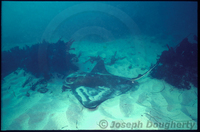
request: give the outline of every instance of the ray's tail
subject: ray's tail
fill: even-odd
[[[139,77],[133,78],[130,80],[130,82],[131,80],[133,84],[136,80],[137,80],[143,77],[156,67],[159,63],[158,61],[153,67],[148,70],[148,71],[141,75],[140,73],[138,76]]]

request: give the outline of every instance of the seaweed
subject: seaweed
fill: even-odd
[[[37,91],[41,93],[45,93],[49,90],[45,87],[42,87],[37,90]]]
[[[96,61],[97,62],[103,59],[98,55],[99,56],[88,56],[91,58],[89,59],[88,60],[84,62],[84,64],[88,62],[89,60],[92,64],[93,63]]]
[[[13,94],[16,98],[16,95],[14,91],[15,90],[11,90],[13,91]]]
[[[72,62],[78,62],[80,57],[82,54],[82,52],[79,52],[79,55],[72,58]]]
[[[33,91],[35,91],[37,85],[40,84],[46,84],[47,82],[46,81],[48,80],[44,79],[41,79],[39,80],[35,83],[33,84],[32,82],[32,86],[29,88]]]
[[[32,79],[34,78],[30,77],[24,82],[25,83],[21,86],[24,87],[29,83],[30,83],[30,81],[34,80]]]
[[[17,46],[13,48],[8,51],[3,51],[2,54],[2,72],[1,74],[2,78],[13,72],[19,68],[21,68],[25,70],[25,72],[29,72],[36,77],[43,77],[46,79],[50,79],[50,73],[56,72],[61,74],[65,74],[66,72],[71,70],[76,71],[78,70],[78,67],[72,63],[72,59],[77,56],[74,54],[70,54],[68,50],[72,50],[70,47],[74,41],[75,40],[70,40],[69,42],[65,42],[60,39],[55,43],[51,43],[47,42],[44,40],[40,43],[35,44],[31,46],[27,46],[27,45],[21,49]]]
[[[188,37],[186,37],[174,48],[168,46],[168,51],[163,51],[159,59],[158,58],[158,63],[161,63],[153,70],[152,71],[151,75],[153,78],[162,79],[166,81],[166,82],[180,89],[182,88],[185,89],[189,89],[191,88],[190,83],[192,83],[196,88],[197,86],[197,77],[198,79],[197,72],[197,51],[198,53],[197,47],[197,43],[191,43],[188,41]]]
[[[116,58],[117,51],[116,50],[114,54],[111,58],[111,60],[108,64],[107,62],[108,65],[113,65],[115,62],[119,60],[122,60],[127,57]]]
[[[128,69],[132,69],[132,64],[130,64],[128,68]]]
[[[25,95],[25,96],[30,97],[30,93],[27,92]]]
[[[121,60],[122,60],[127,57],[123,57],[119,58],[121,57],[116,58],[117,50],[111,58],[111,60],[108,64],[107,62],[108,65],[113,65],[116,61]],[[89,60],[92,64],[93,63],[96,61],[97,62],[103,59],[103,57],[102,59],[99,55],[97,56],[88,56],[91,58],[86,61],[83,63],[87,63]]]

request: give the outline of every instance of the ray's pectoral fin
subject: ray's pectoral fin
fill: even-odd
[[[143,77],[156,67],[159,63],[158,61],[155,65],[146,72],[143,74],[139,74],[138,77],[134,78],[133,78],[129,81],[133,81],[131,82],[133,83],[137,80]]]
[[[97,63],[91,72],[92,73],[99,73],[97,72],[101,73],[106,74],[111,74],[106,70],[105,65],[103,60],[98,61]]]

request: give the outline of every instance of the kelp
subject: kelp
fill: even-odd
[[[76,72],[79,68],[70,61],[77,55],[73,54],[69,54],[69,50],[73,50],[70,47],[74,41],[75,40],[70,40],[69,42],[65,42],[60,39],[55,43],[51,43],[47,42],[44,40],[40,43],[35,44],[31,46],[27,46],[27,45],[21,49],[17,46],[13,48],[8,51],[2,51],[2,70],[1,74],[2,78],[13,72],[19,68],[24,69],[25,71],[30,73],[36,77],[44,77],[45,79],[49,79],[52,72],[56,72],[61,74],[65,74],[67,72],[71,70]]]
[[[154,78],[166,80],[165,81],[168,83],[180,89],[189,89],[191,88],[190,83],[197,87],[197,81],[198,77],[197,72],[197,55],[198,51],[197,47],[197,43],[192,43],[188,41],[188,37],[186,37],[174,48],[168,46],[168,51],[163,51],[159,59],[158,60],[159,65],[154,69],[150,75]],[[197,40],[197,36],[195,34],[193,39],[196,40]]]

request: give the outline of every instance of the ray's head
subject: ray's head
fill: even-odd
[[[83,73],[73,73],[75,74],[71,74],[68,76],[67,77],[65,80],[65,85],[70,85],[75,83],[78,79],[79,78],[85,76],[85,74]]]
[[[78,77],[67,77],[65,81],[66,84],[73,84],[76,80]]]
[[[64,82],[62,89],[62,91],[65,91],[67,89],[71,89],[71,85],[73,85],[76,81],[78,79],[78,75],[74,74],[70,74],[69,77],[68,75]]]

